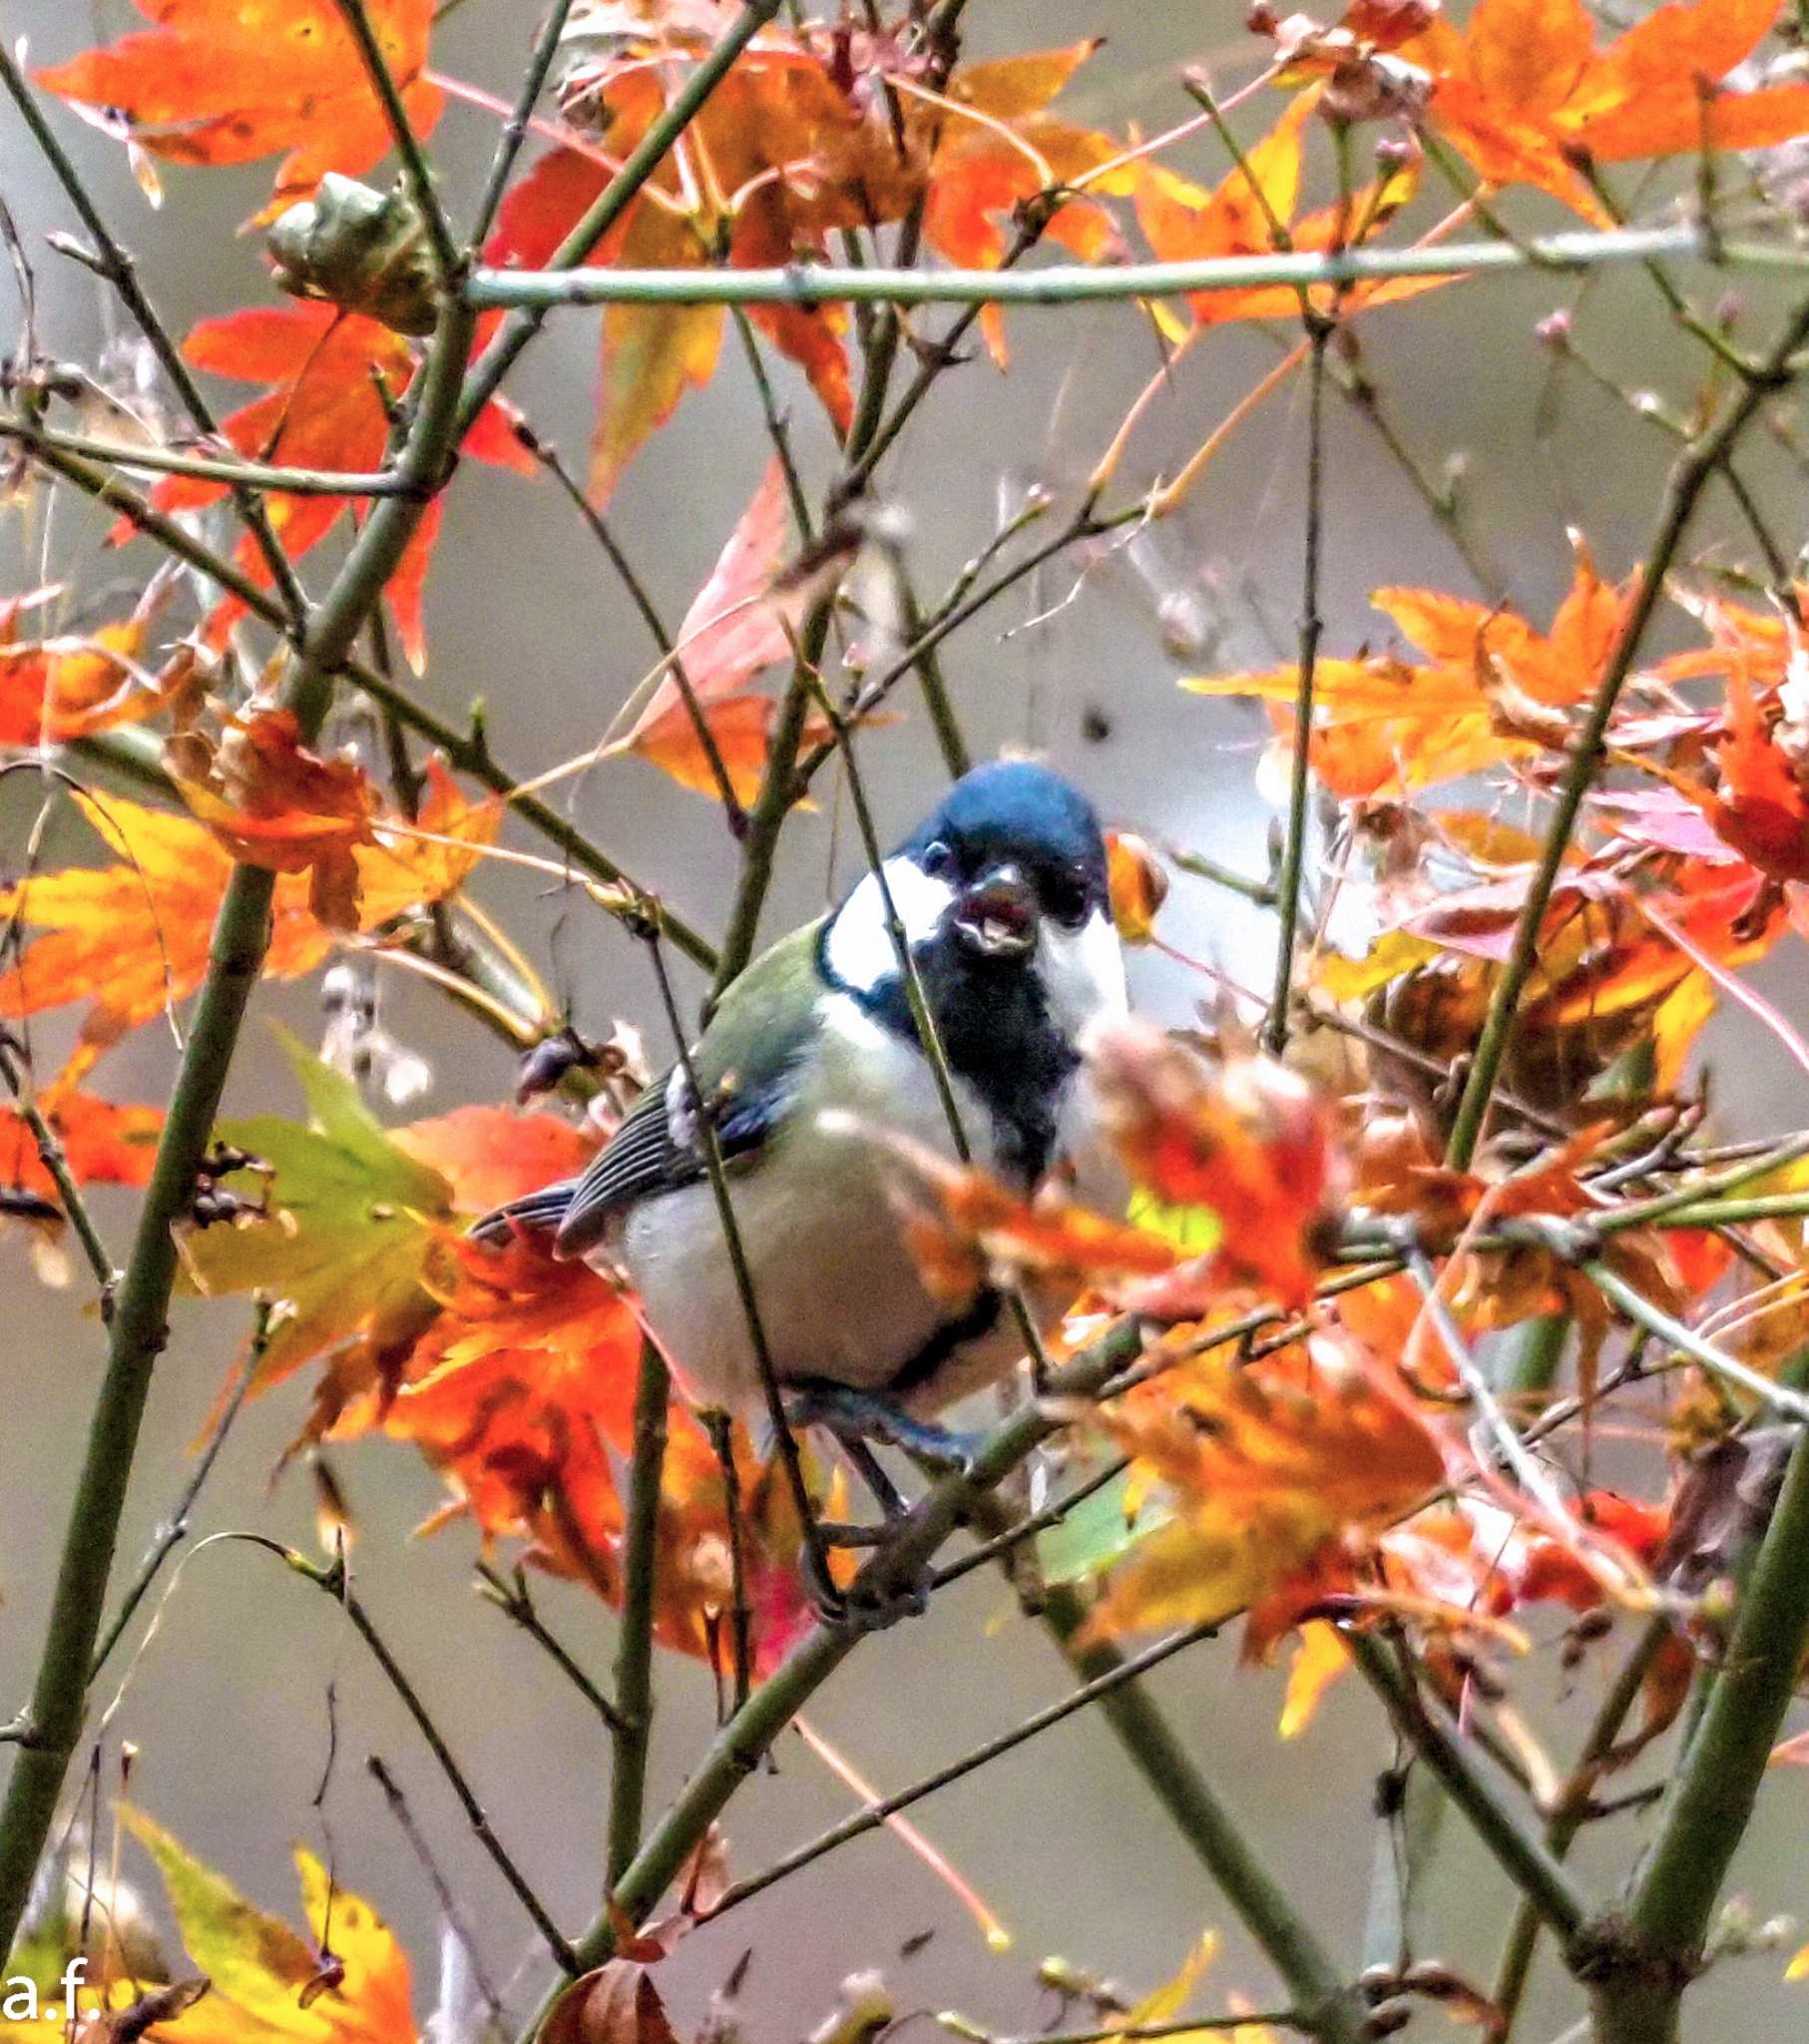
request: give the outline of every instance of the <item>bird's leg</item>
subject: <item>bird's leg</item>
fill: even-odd
[[[876,1440],[902,1449],[941,1470],[964,1470],[970,1466],[982,1435],[952,1430],[911,1415],[884,1396],[829,1380],[811,1379],[794,1387],[801,1395],[791,1407],[800,1424],[822,1424],[840,1440]]]
[[[814,1379],[788,1385],[787,1413],[795,1425],[820,1425],[832,1436],[853,1471],[871,1493],[883,1517],[877,1527],[818,1522],[818,1530],[831,1545],[880,1548],[909,1513],[909,1504],[871,1447],[875,1438],[904,1448],[917,1459],[940,1468],[966,1466],[969,1444],[946,1430],[912,1418],[884,1400],[830,1380]],[[826,1623],[855,1625],[864,1630],[878,1630],[925,1610],[928,1598],[922,1584],[905,1585],[875,1601],[847,1595],[812,1568],[807,1572],[807,1586],[819,1617]]]

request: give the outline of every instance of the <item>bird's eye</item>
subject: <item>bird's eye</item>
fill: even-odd
[[[1048,910],[1060,922],[1069,926],[1077,926],[1085,920],[1090,906],[1090,890],[1086,875],[1077,868],[1058,868],[1045,874],[1042,891]]]
[[[931,877],[941,877],[950,873],[956,864],[953,849],[946,841],[938,839],[931,842],[924,850],[919,861],[922,870]]]

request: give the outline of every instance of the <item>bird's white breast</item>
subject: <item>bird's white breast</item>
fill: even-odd
[[[746,1167],[730,1168],[728,1184],[766,1341],[780,1380],[817,1376],[866,1389],[884,1389],[947,1315],[925,1290],[901,1234],[882,1151],[855,1130],[824,1128],[821,1118],[898,1131],[948,1156],[954,1150],[932,1070],[914,1046],[869,1016],[850,995],[833,993],[828,999],[818,1046],[802,1072],[782,1129]],[[644,1299],[650,1321],[695,1394],[703,1401],[744,1407],[758,1396],[757,1367],[711,1188],[702,1182],[643,1203],[629,1215],[618,1250]],[[934,1406],[1009,1365],[1017,1348],[1008,1323],[1001,1328],[998,1352],[974,1355],[920,1402]],[[975,1095],[957,1081],[957,1097],[975,1161],[988,1163],[993,1153],[992,1121]]]

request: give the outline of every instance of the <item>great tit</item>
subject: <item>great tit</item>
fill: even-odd
[[[1008,1372],[1025,1352],[1013,1307],[990,1287],[954,1313],[927,1290],[904,1239],[876,1126],[953,1155],[945,1103],[919,1039],[884,896],[889,892],[939,1038],[973,1160],[1025,1192],[1069,1153],[1079,1132],[1079,1040],[1089,1022],[1126,1005],[1125,967],[1110,908],[1107,850],[1094,808],[1075,787],[1039,764],[1008,760],[971,770],[883,863],[885,886],[869,871],[830,913],[777,943],[731,983],[688,1058],[701,1108],[682,1063],[649,1087],[581,1178],[546,1189],[478,1224],[495,1241],[513,1224],[556,1229],[556,1254],[625,1274],[640,1293],[649,1324],[699,1402],[752,1411],[763,1387],[701,1142],[700,1112],[709,1112],[772,1369],[796,1421],[821,1423],[850,1447],[875,1437],[929,1452],[949,1444],[931,1415]]]

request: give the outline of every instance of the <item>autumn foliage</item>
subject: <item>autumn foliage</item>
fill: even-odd
[[[1100,40],[1002,48],[986,6],[581,0],[508,24],[505,91],[440,68],[454,34],[428,0],[136,0],[143,24],[4,69],[66,210],[23,233],[0,207],[22,313],[0,381],[0,489],[26,540],[0,593],[0,1248],[22,1283],[83,1283],[109,1364],[29,1710],[1,1732],[0,1946],[46,1995],[72,1955],[89,1966],[81,2021],[0,2013],[0,2035],[88,2044],[553,2044],[737,2036],[738,1968],[702,2024],[669,2009],[671,1949],[711,1917],[818,1857],[746,1868],[718,1818],[794,1721],[830,1770],[1002,1939],[997,1919],[937,1847],[798,1715],[863,1631],[906,1626],[982,1558],[1042,1617],[1221,1885],[1280,1987],[1261,2005],[1228,1988],[1230,2035],[1388,2035],[1432,2004],[1493,2041],[1528,2023],[1528,1973],[1549,1929],[1594,2044],[1666,2043],[1706,1967],[1778,1944],[1721,1907],[1756,1796],[1788,1809],[1808,1734],[1787,1725],[1809,1641],[1809,1120],[1714,1078],[1733,1041],[1806,1070],[1799,951],[1809,933],[1809,675],[1797,386],[1807,363],[1805,25],[1773,0],[1681,0],[1633,19],[1577,0],[1356,0],[1339,19],[1260,7],[1181,79],[1128,81]],[[1125,671],[1089,679],[1084,734],[1153,715],[1147,659],[1185,669],[1162,683],[1162,784],[1108,802],[1111,904],[1139,1010],[1097,1026],[1077,1077],[1090,1149],[1029,1194],[879,1118],[840,1131],[872,1146],[924,1284],[955,1318],[1012,1296],[1046,1327],[1009,1407],[953,1471],[906,1432],[900,1523],[850,1528],[848,1473],[819,1437],[696,1408],[623,1273],[561,1258],[534,1215],[473,1235],[478,1218],[582,1173],[750,954],[782,837],[849,884],[871,820],[864,766],[915,813],[941,780],[902,763],[926,727],[951,773],[970,749],[964,666],[1016,671],[968,626],[1017,592],[1041,684],[1071,612],[1119,604]],[[245,1398],[280,1406],[279,1481],[316,1486],[321,1552],[222,1535],[337,1601],[445,1771],[563,1994],[429,2012],[419,1954],[304,1849],[299,1924],[268,1914],[178,1841],[133,1783],[128,1649],[180,1622],[152,1593]],[[568,1936],[510,1857],[360,1599],[355,1509],[336,1471],[425,1468],[424,1528],[594,1709],[612,1751],[603,1912]],[[1126,1657],[1237,1629],[1239,1661],[1282,1669],[1278,1737],[1309,1754],[1330,1691],[1381,1699],[1399,1759],[1370,1918],[1391,1949],[1362,1976],[1263,1871]],[[483,698],[552,686],[526,648],[515,673],[477,676],[436,617],[437,550],[461,529],[470,466],[494,503],[569,500],[586,572],[619,576],[646,645],[609,645],[585,680],[587,743],[503,766]],[[921,583],[947,441],[998,379],[1041,375],[1030,322],[1114,299],[1132,389],[1107,416],[1095,363],[1038,393],[1050,440],[941,595]],[[1504,576],[1378,337],[1397,323],[1433,382],[1486,292],[1502,314],[1477,375],[1534,363],[1547,392],[1522,441],[1493,451],[1518,510]],[[120,150],[150,204],[227,183],[269,257],[184,333],[161,320],[85,178]],[[106,1576],[171,1331],[205,1320],[244,1330],[194,1483],[139,1579]],[[636,487],[670,424],[746,391],[760,439],[712,451],[738,508],[667,619],[637,563],[696,521]],[[1426,1791],[1476,1827],[1518,1923],[1493,1977],[1480,1950],[1432,1956],[1421,1904],[1436,1837]],[[1672,456],[1650,534],[1635,548],[1591,450],[1561,444],[1558,393],[1579,381]],[[527,408],[515,360],[576,303],[599,306],[585,459],[569,464]],[[1300,542],[1279,566],[1265,529],[1181,591],[1165,586],[1237,459],[1277,461]],[[1204,1941],[1140,1998],[1049,1961],[1060,2035],[1171,2034],[1218,1946]],[[662,1684],[710,1684],[722,1729],[663,1814],[648,1807],[648,1729]],[[144,344],[77,362],[38,311],[37,267],[73,258]],[[658,836],[622,843],[618,789],[722,824],[713,892]],[[1405,540],[1344,484],[1342,404],[1437,531]],[[380,989],[444,995],[476,1050],[439,1072],[388,1029]],[[1279,943],[1185,936],[1183,885],[1215,884],[1279,925]],[[1274,801],[1266,872],[1220,858],[1211,807],[1228,788]],[[1583,1825],[1645,1813],[1611,1890],[1566,1856]],[[544,1620],[542,1589],[616,1645],[608,1682]],[[70,1827],[65,1770],[89,1751],[123,1792]],[[274,1023],[289,1078],[260,1100],[234,1062]],[[817,2039],[858,2044],[893,2018],[848,1989]],[[177,1938],[152,1932],[124,1862],[155,1869]],[[627,932],[573,994],[574,930]],[[1216,419],[1195,416],[1206,363],[1241,380]],[[495,907],[505,866],[545,890],[530,914]],[[1368,609],[1333,600],[1327,558],[1364,575]],[[1156,632],[1121,601],[1140,576],[1157,594]]]

